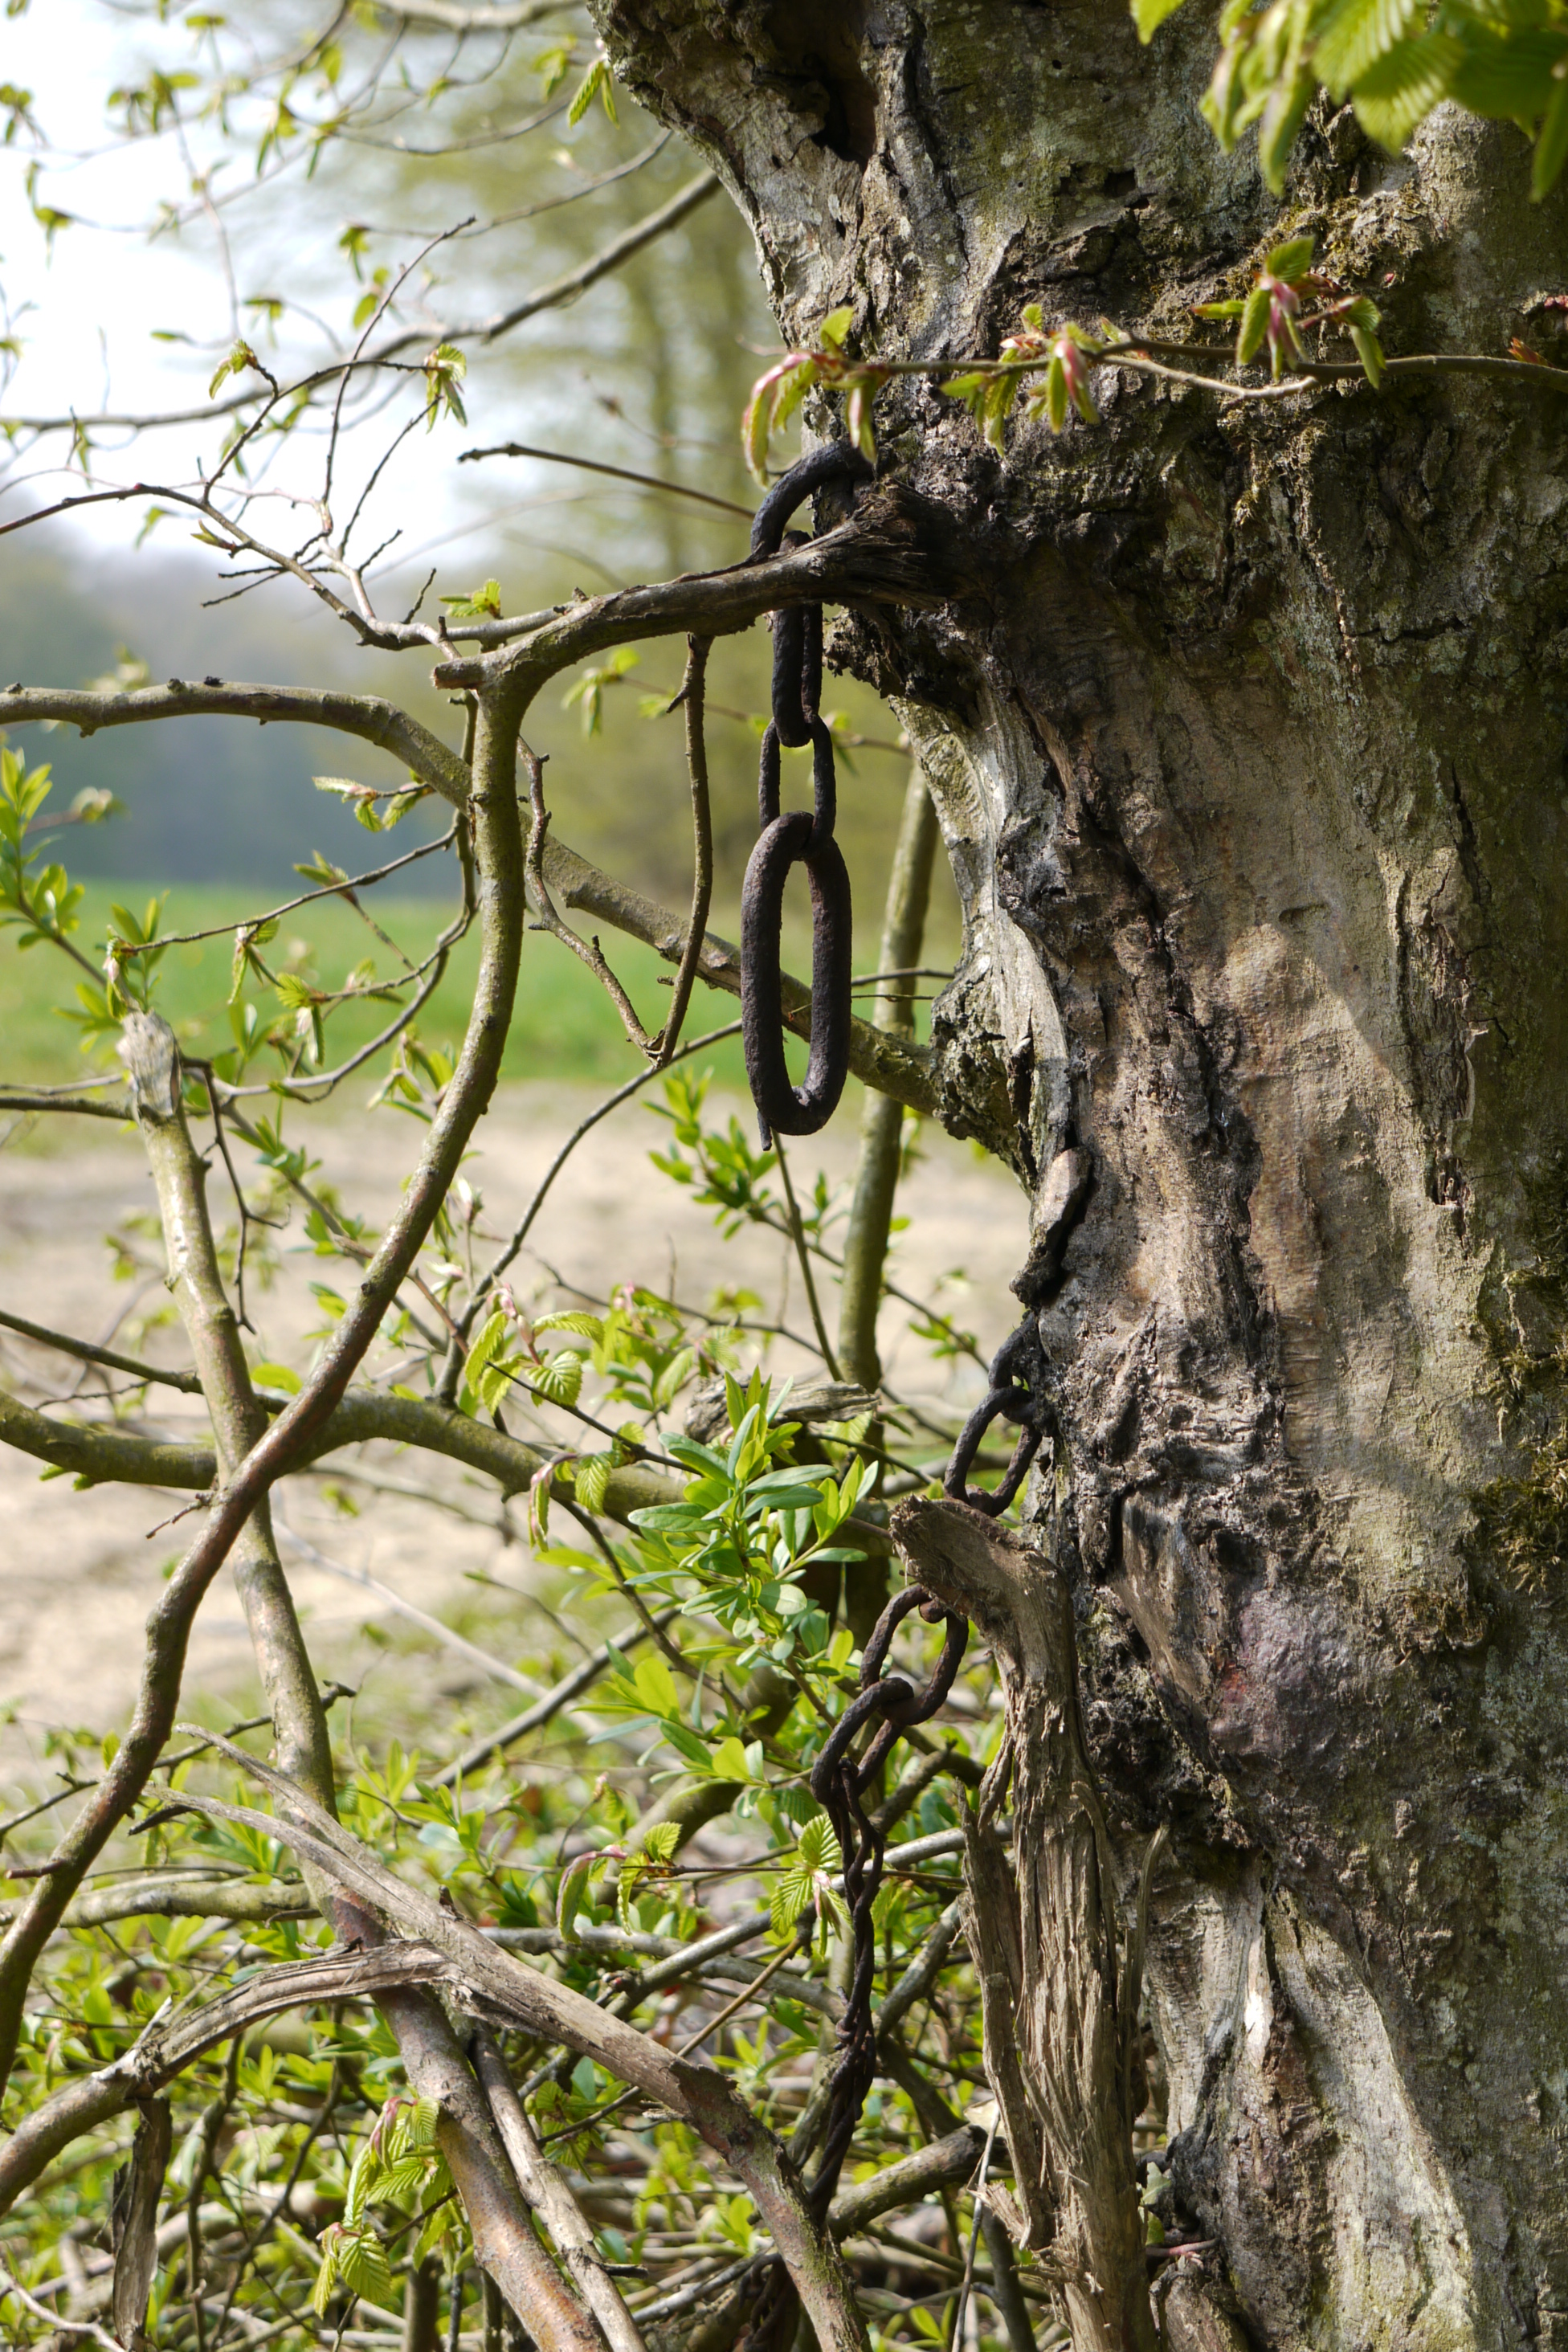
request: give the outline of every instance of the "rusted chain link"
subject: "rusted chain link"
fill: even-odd
[[[871,2000],[876,1955],[874,1908],[886,1861],[886,1837],[860,1803],[901,1734],[936,1715],[951,1691],[968,1641],[969,1621],[917,1587],[898,1593],[879,1616],[863,1653],[859,1689],[831,1732],[812,1770],[811,1792],[827,1813],[839,1843],[851,1926],[851,1978],[818,2139],[820,2154],[806,2190],[816,2219],[824,2223],[879,2063]],[[736,2352],[786,2352],[795,2336],[798,2302],[788,2273],[776,2257],[758,2277],[759,2291],[736,2345]],[[899,1624],[916,1608],[929,1622],[946,1622],[944,1646],[924,1689],[918,1689],[905,1675],[881,1672]],[[880,1727],[858,1761],[849,1752],[868,1724],[880,1717]]]
[[[999,1516],[1011,1504],[1048,1429],[1050,1410],[1046,1383],[1046,1365],[1036,1318],[1030,1314],[998,1349],[988,1369],[988,1393],[968,1418],[955,1445],[943,1479],[943,1493],[993,1516]],[[1008,1467],[995,1489],[989,1491],[965,1484],[976,1454],[991,1423],[999,1418],[1018,1424],[1019,1433]]]
[[[811,1791],[828,1814],[843,1855],[844,1886],[852,1928],[852,1969],[818,2161],[809,2192],[819,2221],[827,2211],[878,2063],[871,2001],[876,1950],[873,1910],[885,1864],[886,1837],[862,1808],[861,1796],[876,1780],[900,1736],[933,1717],[946,1700],[965,1651],[969,1621],[917,1587],[895,1595],[881,1614],[864,1650],[859,1691],[846,1708],[816,1759],[811,1777]],[[928,1623],[946,1622],[944,1647],[923,1690],[903,1675],[880,1672],[899,1624],[917,1607]],[[862,1758],[857,1760],[849,1752],[865,1726],[879,1717],[880,1726]]]
[[[745,1062],[765,1148],[773,1134],[799,1135],[817,1132],[836,1109],[847,1071],[852,1011],[852,908],[848,876],[836,841],[836,772],[831,733],[819,714],[822,666],[821,605],[803,605],[774,613],[771,721],[763,737],[759,772],[759,838],[747,866],[742,902],[742,1011]],[[813,908],[812,1020],[807,1072],[799,1089],[789,1079],[783,1042],[781,940],[783,898],[790,869],[797,861],[806,867]],[[753,560],[806,543],[805,535],[784,530],[790,517],[805,499],[830,478],[864,479],[871,470],[858,451],[846,442],[816,450],[784,475],[756,511],[750,547]],[[813,748],[814,809],[780,813],[781,748]]]

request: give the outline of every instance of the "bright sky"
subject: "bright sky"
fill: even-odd
[[[111,148],[72,166],[48,168],[40,184],[40,197],[84,221],[115,223],[114,228],[73,227],[57,238],[52,255],[26,200],[26,143],[20,138],[0,154],[0,282],[13,322],[28,347],[3,402],[7,414],[45,415],[116,408],[155,410],[195,404],[211,372],[180,346],[153,340],[154,327],[221,332],[227,308],[211,233],[204,229],[150,242],[144,229],[161,197],[178,191],[174,158],[164,142]],[[26,15],[0,23],[0,79],[35,92],[35,114],[56,140],[98,141],[108,93],[135,55],[135,40],[118,34],[108,11],[93,0],[36,0]],[[63,446],[56,443],[36,452],[26,467],[37,499],[59,495]],[[198,442],[188,431],[161,440],[157,466],[182,476],[193,471]],[[96,526],[118,540],[133,536],[136,524],[122,513]]]
[[[108,93],[136,66],[146,37],[137,26],[118,26],[105,0],[34,0],[25,16],[0,19],[0,81],[33,91],[35,114],[56,142],[76,142],[80,159],[47,166],[37,194],[79,223],[57,236],[52,255],[26,196],[29,146],[24,136],[0,150],[0,294],[26,350],[0,401],[0,413],[26,417],[104,412],[158,413],[198,406],[234,328],[217,230],[205,219],[151,239],[146,229],[163,202],[186,196],[190,174],[173,139],[115,143],[106,134]],[[452,423],[413,434],[389,472],[367,545],[392,528],[391,497],[399,520],[416,520],[398,554],[471,543],[495,520],[493,480],[486,489],[452,462],[473,436]],[[290,193],[237,209],[244,218],[266,223],[266,248],[278,278],[294,288],[328,269],[341,287],[343,263],[333,248],[343,223],[321,183],[307,194],[297,173],[285,184]],[[95,435],[94,471],[107,482],[191,480],[201,459],[212,465],[218,439],[210,425],[175,427],[153,436]],[[29,451],[0,491],[0,518],[81,489],[80,475],[66,471],[69,443],[62,436]],[[91,543],[130,546],[142,525],[144,503],[88,509],[70,524]],[[314,494],[320,479],[320,441],[290,450],[279,484]],[[579,489],[553,481],[508,511],[573,502]],[[256,283],[257,250],[241,237],[238,295],[277,290]],[[263,332],[244,315],[240,328],[267,359]],[[159,329],[190,335],[202,348],[156,339]],[[290,539],[287,512],[272,509],[279,538]],[[187,536],[177,522],[160,527],[170,544]],[[239,157],[229,177],[243,180],[249,163]]]

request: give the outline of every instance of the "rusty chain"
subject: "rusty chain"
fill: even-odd
[[[816,2146],[820,2153],[806,2192],[816,2220],[824,2225],[879,2061],[872,2001],[876,1952],[874,1909],[886,1863],[886,1834],[860,1801],[881,1772],[899,1737],[936,1715],[948,1696],[965,1651],[970,1622],[921,1588],[909,1588],[895,1596],[883,1611],[864,1648],[858,1689],[830,1733],[811,1772],[810,1791],[826,1812],[839,1843],[851,1935],[851,1975]],[[785,2352],[793,2337],[797,2306],[795,2288],[776,2257],[758,2277],[756,2294],[735,2352]],[[904,1619],[917,1609],[927,1622],[946,1624],[943,1647],[923,1689],[900,1673],[882,1674],[894,1634]],[[850,1752],[865,1727],[879,1717],[879,1727],[860,1758]]]
[[[819,1131],[837,1108],[847,1072],[852,1005],[852,908],[848,875],[834,835],[837,810],[835,760],[831,732],[819,715],[824,628],[820,604],[774,612],[771,721],[763,736],[759,773],[759,838],[748,864],[742,900],[742,1006],[744,1056],[765,1149],[773,1134],[804,1135]],[[790,1081],[784,1049],[780,952],[783,898],[790,869],[798,862],[805,866],[813,905],[813,948],[810,1051],[805,1081],[798,1089]],[[805,536],[784,528],[804,499],[831,479],[864,480],[871,469],[854,446],[841,442],[816,450],[784,475],[756,510],[750,543],[752,561],[805,544]],[[814,810],[780,811],[781,749],[809,745],[813,751]]]
[[[824,636],[821,605],[805,605],[774,612],[771,720],[763,740],[759,775],[759,837],[748,865],[742,897],[742,1010],[747,1070],[765,1149],[774,1134],[812,1134],[825,1125],[839,1100],[847,1074],[851,1004],[851,901],[847,874],[835,838],[836,777],[831,733],[819,714]],[[898,1593],[882,1612],[864,1649],[858,1690],[828,1736],[811,1773],[810,1790],[827,1815],[839,1844],[851,1937],[851,1977],[807,2195],[818,2221],[825,2220],[878,2065],[872,2000],[876,1949],[874,1908],[886,1864],[886,1835],[861,1803],[900,1736],[936,1715],[948,1697],[967,1645],[968,1620],[918,1587]],[[1004,1343],[989,1364],[987,1393],[964,1423],[942,1480],[945,1494],[996,1517],[1012,1502],[1049,1427],[1045,1360],[1035,1318],[1029,1315]],[[795,863],[805,865],[814,908],[810,1055],[804,1086],[793,1087],[784,1055],[780,940],[784,888]],[[756,512],[750,547],[753,561],[807,543],[786,525],[802,501],[831,478],[866,479],[871,469],[849,443],[820,447],[784,476]],[[739,2352],[781,2352],[794,2326],[795,2295],[775,2262],[742,2333]],[[898,1626],[914,1611],[946,1628],[942,1650],[923,1689],[884,1667]],[[991,1493],[965,1483],[986,1432],[998,1417],[1019,1426],[1007,1471]],[[780,813],[781,750],[813,747],[814,809]],[[860,1758],[850,1751],[872,1721],[879,1727]]]
[[[969,1416],[954,1446],[943,1480],[943,1493],[994,1517],[1005,1511],[1014,1498],[1049,1427],[1050,1407],[1047,1387],[1047,1368],[1036,1318],[1031,1313],[998,1349],[988,1368],[988,1392]],[[993,1421],[999,1418],[1016,1423],[1019,1432],[1008,1467],[994,1491],[966,1485],[979,1447]]]
[[[860,1803],[901,1735],[936,1715],[950,1693],[968,1641],[969,1620],[917,1587],[895,1595],[879,1617],[864,1650],[859,1689],[829,1735],[812,1771],[810,1789],[832,1822],[842,1853],[844,1886],[852,1931],[852,1971],[831,2082],[819,2162],[809,2192],[819,2221],[825,2218],[877,2066],[876,2033],[871,2007],[876,1947],[873,1910],[885,1864],[886,1837]],[[881,1673],[899,1623],[917,1608],[928,1623],[945,1622],[944,1646],[923,1690],[901,1675]],[[861,1759],[849,1753],[863,1727],[879,1717],[880,1726]]]

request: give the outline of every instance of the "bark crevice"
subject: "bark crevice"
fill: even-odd
[[[841,624],[837,656],[894,698],[929,778],[966,915],[963,958],[933,1022],[933,1071],[944,1121],[992,1136],[1028,1192],[1057,1442],[1033,1502],[1034,1532],[1074,1587],[1086,1731],[1122,1878],[1157,1822],[1173,1835],[1151,1933],[1149,1979],[1191,2198],[1223,2242],[1248,2328],[1270,2352],[1436,2352],[1568,2342],[1568,2032],[1559,1953],[1568,1639],[1557,1597],[1568,1561],[1568,569],[1561,541],[1568,475],[1559,419],[1512,384],[1436,375],[1252,405],[1100,371],[1100,425],[1012,423],[1000,457],[929,381],[900,380],[878,403],[883,471],[942,513],[966,565],[945,605]],[[1389,351],[1503,351],[1563,272],[1568,192],[1531,205],[1524,140],[1439,109],[1395,163],[1321,109],[1277,204],[1244,148],[1222,157],[1197,116],[1213,17],[1186,9],[1142,50],[1121,7],[891,0],[839,27],[876,99],[876,148],[851,166],[819,143],[774,74],[783,17],[753,5],[697,14],[671,0],[595,0],[618,71],[716,158],[752,223],[784,333],[798,341],[836,301],[853,303],[858,348],[900,357],[994,349],[1026,299],[1063,319],[1187,335],[1193,303],[1240,291],[1274,236],[1310,234],[1327,268],[1379,303]],[[1058,1195],[1077,1155],[1088,1171],[1070,1218]]]

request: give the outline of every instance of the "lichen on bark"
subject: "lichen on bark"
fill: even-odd
[[[1247,403],[1101,371],[1100,427],[1014,423],[1002,460],[929,381],[901,380],[878,406],[883,469],[945,513],[973,585],[933,613],[845,619],[837,655],[896,698],[926,769],[965,908],[964,954],[935,1017],[943,1114],[958,1130],[997,1122],[1042,1223],[1067,1153],[1088,1160],[1089,1181],[1031,1293],[1052,1370],[1058,1456],[1030,1507],[1076,1587],[1087,1739],[1125,1856],[1169,1824],[1147,1963],[1182,2195],[1215,2239],[1254,2340],[1272,2347],[1457,2347],[1568,2343],[1568,2039],[1558,1927],[1568,1849],[1562,1570],[1561,1166],[1567,1145],[1568,604],[1563,412],[1533,388],[1436,377]],[[1502,351],[1562,279],[1568,195],[1531,207],[1523,138],[1440,110],[1397,162],[1320,108],[1277,204],[1245,151],[1223,157],[1196,115],[1213,19],[1186,10],[1142,51],[1120,5],[894,0],[827,7],[595,0],[618,72],[711,156],[754,228],[764,281],[792,340],[848,301],[861,349],[921,358],[994,351],[1029,299],[1047,316],[1190,333],[1193,303],[1239,290],[1275,236],[1311,235],[1325,263],[1379,302],[1390,351]]]

